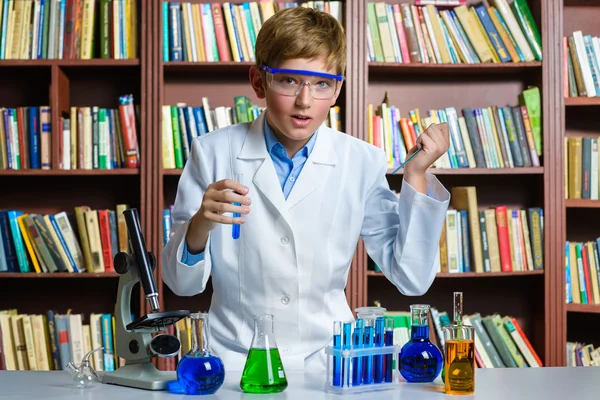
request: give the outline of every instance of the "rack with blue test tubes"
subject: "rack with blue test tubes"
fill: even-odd
[[[399,372],[393,367],[397,362],[397,358],[402,346],[393,345],[393,320],[389,318],[379,317],[365,319],[359,318],[353,323],[334,322],[333,339],[333,345],[325,348],[325,352],[327,356],[327,377],[324,391],[339,394],[347,394],[398,388],[399,378]]]

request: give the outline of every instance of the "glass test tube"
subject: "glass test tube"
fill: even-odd
[[[351,350],[351,335],[352,323],[343,323],[342,350]],[[342,376],[341,378],[342,382],[342,386],[349,386],[350,370],[350,357],[346,358],[342,358]]]
[[[363,357],[364,366],[363,364],[363,384],[373,384],[373,357],[374,356],[371,355]],[[374,345],[374,330],[373,326],[365,326],[364,331],[364,339],[363,348],[372,348]]]
[[[385,318],[385,333],[384,338],[385,346],[393,346],[393,342],[394,320],[391,318]],[[393,382],[393,354],[387,354],[385,357],[385,382]]]
[[[364,322],[362,318],[357,318],[355,322],[355,326],[352,338],[353,349],[359,349],[363,347],[363,330]],[[362,377],[363,373],[362,368],[362,357],[353,357],[352,360],[353,371],[352,374],[352,386],[359,386],[362,382]]]
[[[374,383],[382,383],[384,380],[384,355],[374,355]],[[384,317],[377,317],[375,323],[375,347],[384,347]]]
[[[333,367],[332,386],[341,386],[342,362],[342,358],[338,356],[333,356]],[[333,348],[336,349],[341,350],[342,346],[342,321],[334,321],[333,326]]]
[[[240,225],[238,224],[233,224],[232,227],[232,238],[235,239],[239,239],[240,235]],[[234,180],[237,182],[242,183],[243,179],[243,174],[239,173],[238,172],[235,176]],[[234,212],[233,215],[234,218],[238,218],[241,216],[240,213]],[[236,206],[240,206],[241,204],[237,202],[234,202],[233,205]]]

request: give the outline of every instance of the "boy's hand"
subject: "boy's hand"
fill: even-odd
[[[201,207],[192,219],[186,238],[189,253],[198,253],[203,251],[207,241],[209,232],[215,228],[217,223],[226,224],[243,224],[245,221],[243,216],[250,212],[249,204],[251,203],[250,198],[243,196],[248,193],[248,188],[240,183],[229,179],[225,179],[214,183],[209,186],[203,197]],[[242,215],[236,218],[222,215],[225,213],[232,213],[236,212]],[[232,204],[239,202],[240,206]]]
[[[424,175],[427,169],[449,149],[449,130],[447,123],[431,124],[417,139],[416,144],[409,152],[407,157],[422,147],[422,151],[410,162],[405,167],[405,174],[412,175]]]

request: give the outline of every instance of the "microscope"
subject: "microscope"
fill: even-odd
[[[160,312],[157,288],[153,273],[156,263],[155,255],[147,251],[141,228],[137,209],[133,208],[123,211],[129,236],[130,253],[120,252],[114,256],[115,271],[120,274],[115,315],[115,343],[116,356],[126,359],[126,364],[113,371],[106,372],[102,379],[103,383],[153,390],[166,390],[168,381],[177,379],[175,371],[158,371],[152,362],[152,357],[172,357],[178,353],[181,345],[176,337],[163,333],[153,336],[154,333],[164,332],[167,327],[190,314],[187,310]],[[142,316],[133,321],[131,317],[131,296],[133,286],[140,281],[151,311],[151,313]]]

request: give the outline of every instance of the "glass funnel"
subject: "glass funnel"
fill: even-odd
[[[209,348],[209,313],[190,313],[192,340],[192,348],[186,355],[181,358],[177,368],[177,375],[180,386],[182,387],[186,394],[199,395],[215,393],[223,384],[225,372],[222,360],[217,356],[210,353]]]
[[[281,361],[280,354],[275,341],[273,325],[273,315],[269,314],[263,315],[256,315],[254,321],[254,334],[242,375],[240,386],[243,391],[249,393],[274,393],[281,392],[286,389],[288,384],[284,369]]]

